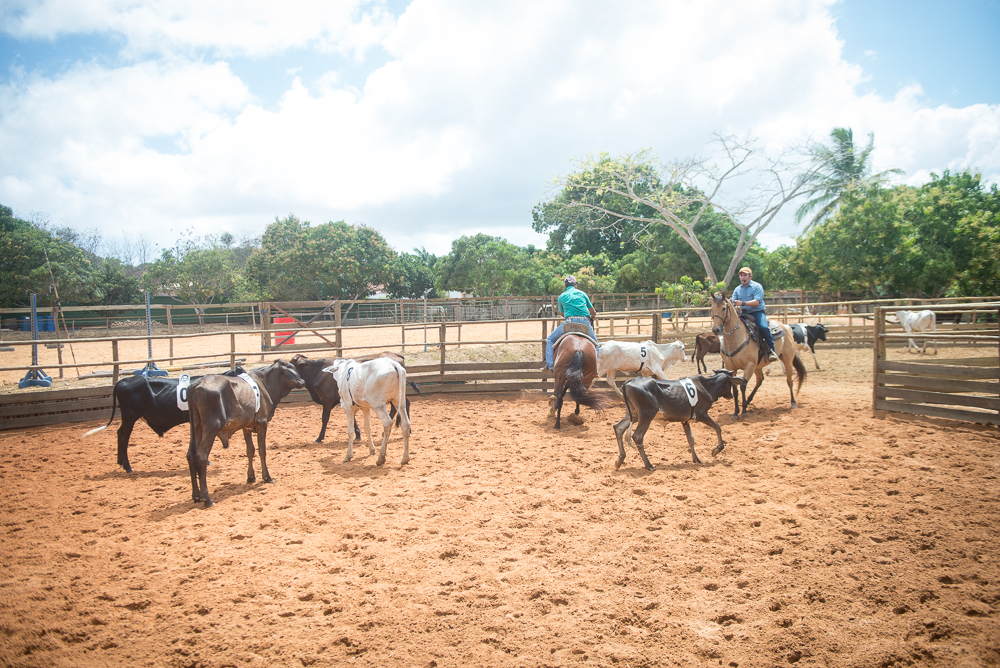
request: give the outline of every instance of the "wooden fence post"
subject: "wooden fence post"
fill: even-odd
[[[653,318],[653,328],[652,337],[654,342],[658,344],[661,343],[662,313],[654,313]]]
[[[172,322],[171,305],[167,304],[169,305],[165,305],[166,317],[166,321],[169,335],[173,333]]]
[[[339,358],[343,356],[342,324],[342,318],[340,304],[340,300],[335,300],[334,304],[335,316],[334,321],[336,329],[335,332],[335,338],[337,354],[335,355]]]
[[[116,339],[112,341],[112,353],[113,361],[115,362],[119,361],[118,340]],[[119,377],[119,366],[117,363],[113,365],[113,384],[117,384]]]
[[[440,326],[439,340],[441,372],[440,373],[440,382],[444,384],[444,376],[445,372],[444,367],[446,360],[446,325],[443,321]]]
[[[886,349],[885,340],[881,335],[885,333],[885,328],[884,311],[882,307],[875,307],[874,312],[873,337],[873,373],[872,380],[873,384],[872,407],[874,411],[878,400],[878,369],[879,361],[885,358]]]
[[[544,340],[547,339],[548,333],[548,320],[543,318],[542,323],[542,337],[543,341],[542,346],[542,359],[544,363],[544,359],[545,361],[546,344]],[[596,334],[596,328],[595,331]]]
[[[236,348],[235,339],[235,333],[230,333],[230,343],[231,347],[230,360],[230,369],[235,369],[235,352]]]

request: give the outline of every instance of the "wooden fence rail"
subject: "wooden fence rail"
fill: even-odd
[[[886,309],[877,306],[872,330],[873,350],[873,409],[944,418],[986,424],[1000,425],[1000,332],[995,323],[990,334],[986,334],[987,328],[977,328],[977,334],[957,333],[886,333]],[[988,355],[957,359],[939,359],[924,355],[919,362],[890,361],[886,357],[886,346],[889,341],[905,341],[910,338],[949,342],[970,340],[990,347],[990,352],[996,351],[998,356]]]

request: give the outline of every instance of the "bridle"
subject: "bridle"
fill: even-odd
[[[732,312],[735,312],[735,307],[727,298],[722,301],[726,305],[724,317],[716,314],[712,314],[712,318],[718,318],[723,332],[724,336],[732,336],[740,327],[739,317],[736,319],[736,323],[732,331],[726,332],[725,325],[728,320],[731,311],[729,307],[732,307]],[[726,357],[731,358],[742,350],[751,340],[748,332],[746,339],[731,353],[726,353],[722,338],[720,340],[720,353]]]
[[[712,314],[712,318],[717,318],[721,321],[720,324],[723,330],[724,335],[729,336],[736,332],[740,326],[739,320],[737,319],[735,326],[730,332],[725,332],[725,324],[728,320],[730,314],[730,310],[727,306],[725,310],[725,317],[716,314]],[[728,306],[731,304],[727,298],[724,302]]]

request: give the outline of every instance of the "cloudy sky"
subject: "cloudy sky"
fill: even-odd
[[[905,183],[922,184],[932,172],[976,168],[990,181],[1000,180],[1000,6],[997,0],[939,2],[880,0],[656,0],[613,3],[602,0],[537,0],[493,2],[442,0],[322,0],[287,3],[225,0],[6,0],[0,4],[0,201],[20,215],[114,235],[142,235],[166,248],[184,231],[259,235],[273,218],[291,213],[315,223],[338,220],[374,226],[400,252],[420,247],[442,255],[460,235],[484,232],[543,247],[546,238],[531,231],[531,210],[555,177],[571,170],[573,159],[600,152],[623,153],[649,148],[662,159],[711,155],[711,133],[753,134],[769,150],[825,137],[834,126],[852,127],[858,141],[875,132],[875,169],[903,168]],[[760,240],[769,248],[790,241],[797,230],[787,217],[766,229]]]

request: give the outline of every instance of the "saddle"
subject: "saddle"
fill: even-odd
[[[569,336],[578,336],[584,338],[592,343],[596,348],[599,344],[594,338],[589,335],[589,329],[586,325],[579,323],[568,322],[563,324],[563,333],[556,341],[553,347],[554,350],[558,348],[561,343]]]
[[[739,316],[751,339],[757,344],[758,350],[758,357],[757,364],[759,365],[765,359],[767,347],[762,343],[760,333],[755,320],[747,314],[741,312]],[[772,335],[772,339],[776,341],[784,335],[785,331],[778,325],[769,325],[769,330]]]

